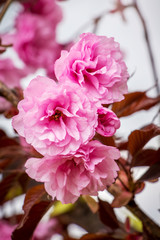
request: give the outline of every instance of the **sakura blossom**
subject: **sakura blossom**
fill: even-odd
[[[108,137],[113,136],[118,128],[120,127],[120,121],[117,117],[115,113],[109,109],[104,107],[101,107],[97,109],[98,114],[98,125],[96,129],[97,133],[99,133],[101,135]]]
[[[57,1],[53,0],[33,0],[35,1],[30,0],[26,2],[24,2],[22,3],[24,7],[23,13],[24,12],[26,12],[31,13],[35,15],[37,15],[44,18],[45,16],[45,21],[47,21],[54,26],[53,31],[54,31],[57,24],[59,22],[62,20],[62,11],[60,7],[58,6]]]
[[[15,229],[15,225],[11,225],[6,222],[7,221],[0,220],[0,231],[1,229],[0,234],[0,239],[6,240],[10,240],[11,239],[11,235],[14,229]]]
[[[123,55],[120,49],[119,43],[115,42],[113,38],[109,38],[105,36],[98,36],[94,34],[90,33],[85,33],[80,36],[80,40],[71,47],[70,51],[62,51],[61,56],[55,63],[55,72],[57,79],[61,82],[68,80],[77,84],[84,88],[92,101],[99,101],[102,103],[111,103],[115,102],[120,101],[124,98],[123,94],[127,93],[127,80],[129,76],[127,70],[126,64],[123,60]]]
[[[18,54],[21,59],[28,65],[30,65],[36,68],[44,68],[49,69],[54,65],[54,61],[56,60],[60,53],[61,48],[59,44],[56,42],[55,37],[55,31],[53,31],[53,27],[46,21],[45,22],[43,18],[33,14],[24,12],[19,15],[16,20],[16,33],[14,39],[14,48]],[[48,70],[51,71],[55,71],[53,70]]]
[[[20,80],[27,75],[28,71],[26,67],[22,68],[23,69],[18,68],[15,66],[10,58],[3,58],[5,59],[0,59],[0,81],[2,81],[7,87],[12,88],[16,87],[20,87]],[[0,97],[0,110],[4,110],[9,108],[11,104],[6,100],[4,98]]]
[[[81,145],[89,142],[94,136],[98,121],[97,120],[97,109],[89,100],[80,87],[76,83],[71,85],[67,83],[63,84],[56,84],[54,80],[44,77],[38,76],[29,83],[28,87],[24,91],[24,98],[18,105],[19,114],[13,117],[13,126],[20,136],[25,137],[27,143],[31,144],[37,151],[43,155],[52,156],[59,154],[63,155],[70,154],[74,154]]]
[[[49,221],[45,222],[40,222],[36,228],[33,235],[32,240],[50,240],[51,238],[55,233],[56,232],[55,229],[57,230],[57,221],[54,219],[49,219]],[[1,232],[0,239],[3,240],[11,240],[11,236],[13,231],[15,230],[17,226],[16,224],[12,225],[6,221],[4,221],[0,220],[0,228]]]
[[[59,156],[38,158],[32,158],[28,159],[25,165],[27,174],[32,178],[40,182],[44,182],[45,188],[48,194],[52,196],[53,200],[55,197],[63,203],[72,203],[76,201],[80,195],[84,194],[97,195],[97,192],[105,189],[107,185],[109,185],[113,182],[117,175],[118,167],[114,160],[120,158],[119,150],[113,147],[106,146],[97,141],[92,141],[87,144],[80,147],[76,153],[72,156],[65,156],[63,157]]]

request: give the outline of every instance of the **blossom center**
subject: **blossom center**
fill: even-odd
[[[56,110],[54,114],[51,116],[50,116],[49,120],[53,120],[58,121],[59,119],[59,118],[64,116],[62,112],[58,110]]]

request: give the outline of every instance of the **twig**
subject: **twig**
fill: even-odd
[[[155,88],[156,86],[156,84],[154,84],[154,85],[150,87],[146,90],[143,92],[146,93]]]
[[[103,17],[110,13],[110,11],[105,11],[102,13],[97,17],[93,19],[92,20],[94,25],[93,28],[92,32],[95,33],[97,32],[98,26],[100,22]]]
[[[160,227],[147,216],[138,206],[135,202],[134,200],[131,200],[125,207],[135,215],[142,221],[143,225],[144,232],[146,233],[149,238],[147,239],[158,240],[160,239]]]
[[[93,24],[93,28],[92,32],[95,33],[96,33],[98,25],[101,19],[106,15],[110,13],[110,11],[107,11],[107,10],[101,13],[101,14],[96,17],[92,19],[91,19],[83,25],[82,25],[78,31],[76,32],[72,38],[72,39],[76,39],[77,37],[78,36],[83,32],[85,28],[86,28],[92,24]],[[72,41],[71,39],[70,41]]]
[[[160,107],[157,112],[153,118],[152,121],[152,124],[155,120],[160,114]]]
[[[5,4],[4,3],[4,7],[3,7],[1,12],[0,15],[0,22],[1,22],[8,8],[12,2],[14,0],[7,0]]]
[[[150,41],[148,32],[145,20],[144,19],[139,8],[137,4],[137,2],[138,1],[134,0],[134,4],[133,5],[135,9],[136,10],[139,17],[142,23],[144,31],[145,38],[147,45],[149,55],[151,63],[154,79],[156,86],[157,93],[159,96],[160,92],[160,89],[158,83],[158,77],[155,65],[155,63],[152,50]]]
[[[0,96],[4,97],[4,98],[12,103],[12,105],[16,107],[18,103],[18,99],[16,95],[2,82],[0,80]]]

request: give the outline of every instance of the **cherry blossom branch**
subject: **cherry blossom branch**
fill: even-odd
[[[79,36],[83,31],[84,33],[84,29],[91,25],[92,24],[93,24],[93,28],[92,32],[95,33],[96,33],[98,26],[99,23],[102,18],[106,15],[110,13],[111,12],[107,10],[105,11],[96,17],[95,17],[91,19],[80,27],[80,28],[74,35],[71,39],[76,39],[78,35]]]
[[[147,235],[147,237],[151,237],[146,239],[159,240],[160,238],[160,227],[147,216],[138,206],[135,202],[136,201],[132,200],[126,205],[126,208],[139,218],[142,222],[143,223],[143,227],[144,231]]]
[[[160,89],[158,83],[158,77],[155,65],[155,63],[152,50],[149,36],[146,24],[144,17],[143,17],[141,12],[137,4],[137,0],[134,0],[134,4],[133,5],[141,21],[144,31],[145,38],[147,45],[149,55],[151,63],[152,69],[153,74],[155,83],[156,85],[157,94],[159,95],[160,93]]]
[[[0,15],[0,22],[1,22],[8,8],[12,2],[14,0],[7,0],[5,4],[4,3],[4,7],[3,7],[1,12]]]
[[[16,95],[2,82],[0,80],[0,96],[4,97],[5,99],[12,103],[12,105],[16,107],[18,103],[18,99]]]

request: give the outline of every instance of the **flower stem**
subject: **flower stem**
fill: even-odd
[[[18,99],[16,95],[2,82],[0,80],[0,96],[4,97],[4,98],[12,103],[12,105],[16,107],[18,103]]]

